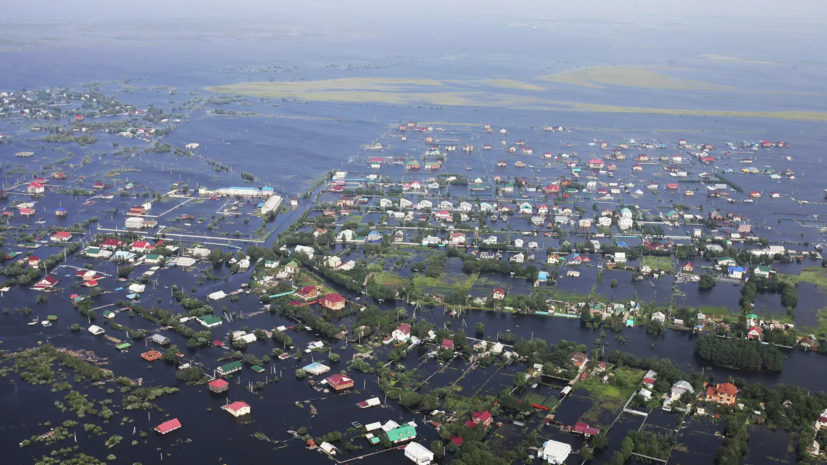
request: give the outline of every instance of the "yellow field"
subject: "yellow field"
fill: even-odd
[[[599,88],[601,84],[657,89],[682,90],[726,90],[730,87],[708,83],[675,78],[653,71],[649,68],[641,66],[600,66],[575,70],[559,74],[544,76],[540,78],[547,81],[570,84],[586,87],[594,87]]]
[[[481,82],[488,85],[498,87],[515,89],[526,90],[535,90],[539,91],[546,90],[545,88],[535,85],[513,80],[507,79],[489,79],[481,81]]]
[[[616,106],[547,99],[511,94],[505,90],[501,93],[466,91],[469,87],[477,87],[481,84],[495,85],[505,89],[545,90],[544,95],[553,96],[557,91],[506,79],[498,79],[483,81],[442,81],[426,79],[388,78],[348,78],[315,81],[281,82],[248,82],[206,88],[213,92],[259,97],[284,98],[312,101],[358,103],[380,103],[396,105],[423,105],[503,108],[525,110],[652,114],[670,115],[765,118],[805,121],[827,121],[827,112],[805,111],[749,111],[729,110],[696,110]],[[653,72],[641,67],[617,66],[586,69],[543,78],[557,82],[567,82],[588,86],[595,86],[591,81],[663,89],[693,89],[713,85],[676,79]]]

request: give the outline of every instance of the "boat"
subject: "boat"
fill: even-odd
[[[42,323],[42,326],[47,327],[48,327],[52,326],[52,323],[50,321],[46,320],[45,319]]]
[[[37,317],[37,318],[28,323],[26,325],[33,326],[37,325],[39,321],[39,317]]]
[[[465,168],[467,171],[471,171],[472,169],[472,167],[468,165],[466,165]]]

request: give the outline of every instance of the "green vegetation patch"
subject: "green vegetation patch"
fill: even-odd
[[[671,257],[659,256],[644,256],[642,259],[642,266],[649,266],[653,270],[661,270],[669,273],[673,273],[673,262]]]
[[[727,307],[702,306],[698,310],[705,315],[710,316],[726,316],[730,313]]]

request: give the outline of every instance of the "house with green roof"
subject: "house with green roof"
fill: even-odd
[[[129,348],[132,345],[129,343],[123,343],[116,346],[116,349],[121,350],[121,351]]]
[[[727,267],[732,266],[736,266],[738,265],[736,260],[731,257],[725,256],[727,257],[722,257],[715,259],[713,259],[714,263],[718,266],[723,266]]]
[[[264,368],[258,365],[253,365],[250,367],[254,372],[259,373],[264,372]]]
[[[219,326],[222,324],[222,319],[219,317],[211,315],[205,315],[198,317],[198,321],[204,326],[208,328]]]
[[[235,361],[228,363],[217,368],[217,373],[222,376],[225,376],[233,373],[242,370],[242,365],[241,361]]]
[[[116,314],[113,311],[109,310],[105,310],[103,313],[103,317],[107,319],[109,319],[114,318]]]
[[[87,247],[84,252],[88,257],[90,257],[94,258],[99,257],[101,253],[101,249],[98,247]]]
[[[758,266],[754,269],[753,274],[758,277],[769,278],[771,273],[772,273],[772,269],[768,266],[766,266],[760,265],[762,266]]]
[[[387,432],[387,436],[391,443],[398,443],[414,439],[416,436],[416,430],[414,426],[410,425],[403,425],[398,427]]]
[[[296,261],[291,261],[285,265],[284,270],[284,271],[288,273],[293,274],[297,272],[299,267]]]
[[[674,210],[670,210],[666,215],[667,219],[672,220],[676,220],[680,218],[680,214],[676,211]]]
[[[162,264],[164,261],[164,257],[158,254],[151,253],[146,255],[144,260],[146,264]]]

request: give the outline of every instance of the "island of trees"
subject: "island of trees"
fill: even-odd
[[[696,350],[700,356],[716,365],[735,369],[781,371],[783,363],[783,357],[779,349],[770,345],[763,345],[758,342],[741,339],[723,338],[708,335],[700,337],[696,343]]]

